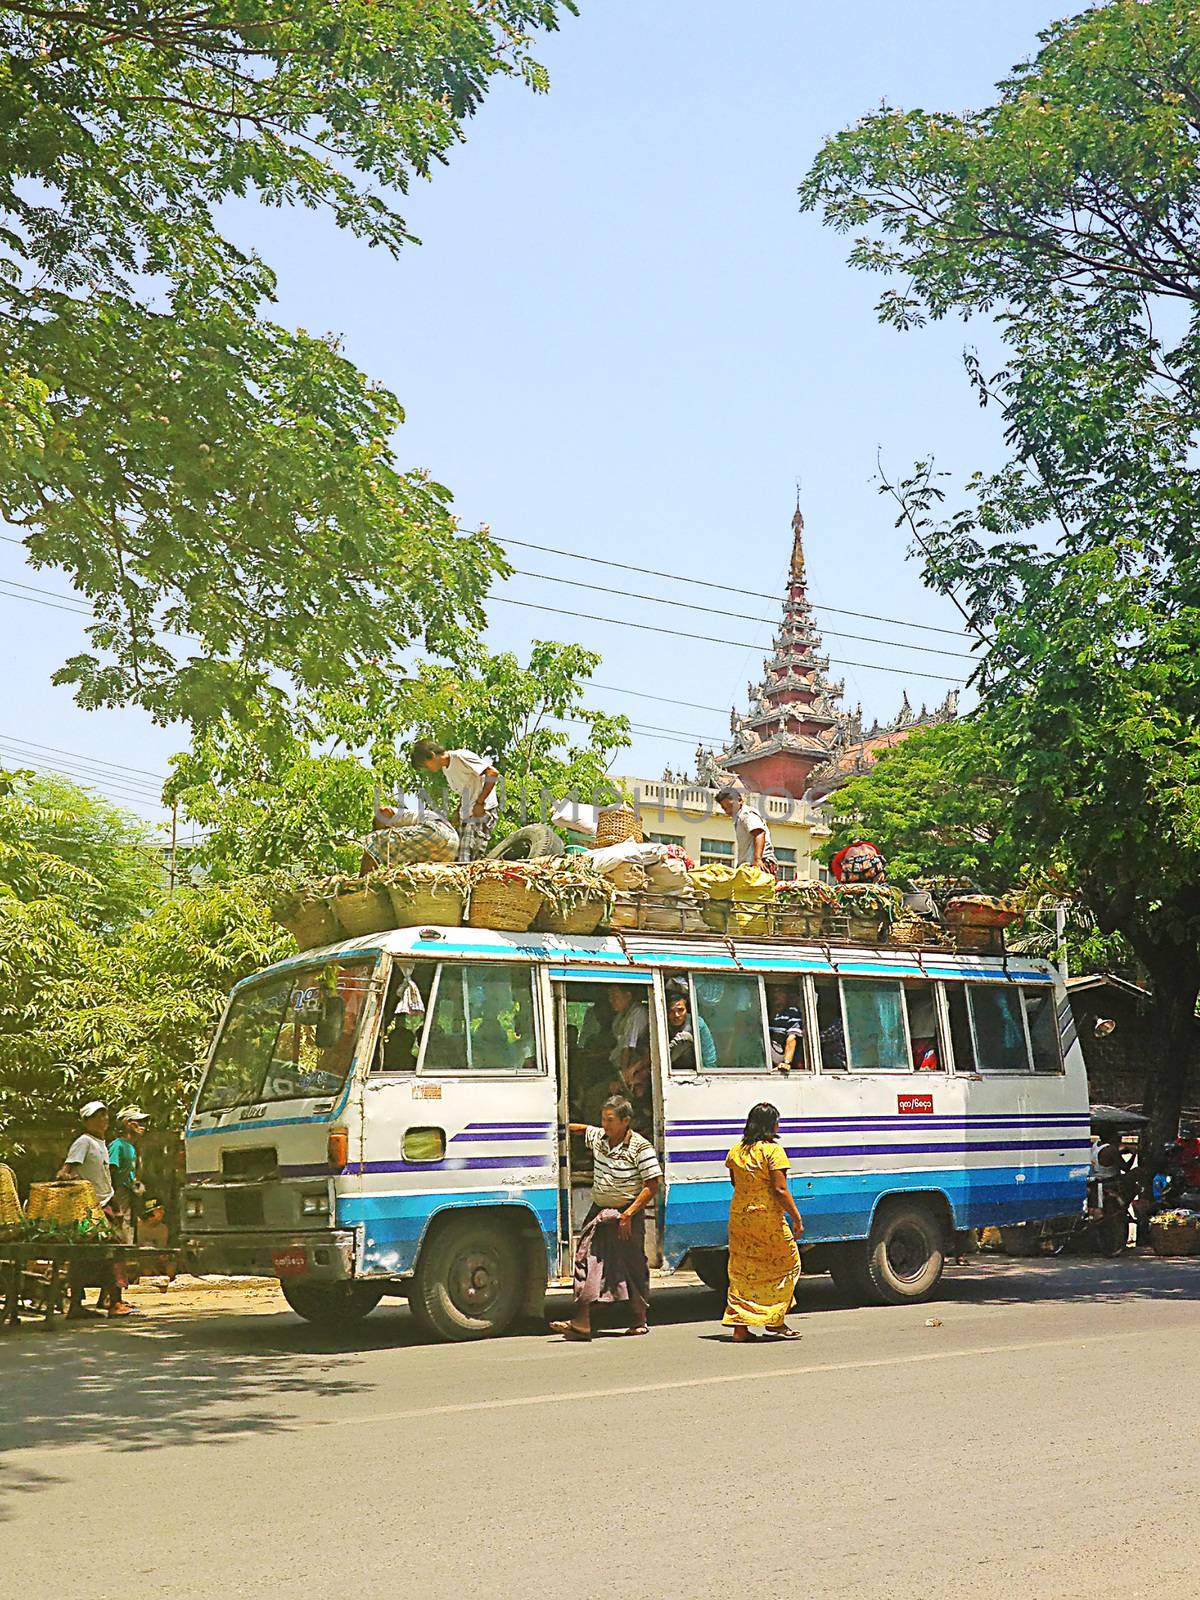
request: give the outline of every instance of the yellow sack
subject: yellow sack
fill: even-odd
[[[747,864],[737,867],[732,874],[732,889],[729,897],[737,901],[770,901],[774,896],[776,881],[774,876],[762,869]]]
[[[702,866],[693,870],[689,877],[694,888],[712,900],[727,900],[733,897],[734,883],[737,875],[734,869],[724,865],[716,864]]]

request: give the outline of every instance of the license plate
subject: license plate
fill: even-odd
[[[307,1269],[307,1255],[303,1249],[286,1249],[273,1251],[273,1265],[276,1275],[281,1277],[303,1274]]]

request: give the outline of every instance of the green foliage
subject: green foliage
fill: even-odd
[[[1200,387],[1200,94],[1200,13],[1174,0],[1114,0],[1048,28],[1038,56],[1001,85],[995,105],[963,116],[884,110],[828,143],[806,180],[802,196],[838,228],[860,230],[851,258],[869,269],[903,273],[907,287],[884,296],[880,315],[904,328],[951,311],[994,313],[1008,349],[1004,370],[991,374],[968,352],[968,375],[981,404],[1000,407],[1012,456],[999,472],[975,476],[961,510],[941,516],[942,489],[928,462],[891,490],[923,552],[927,581],[945,593],[962,594],[985,643],[978,680],[989,723],[1004,752],[1014,831],[1033,861],[1060,861],[1103,934],[1120,931],[1153,980],[1161,1064],[1147,1091],[1158,1135],[1171,1127],[1187,1070],[1200,972],[1200,621],[1200,482],[1195,451]]]
[[[834,836],[824,852],[827,861],[839,849],[863,837],[876,844],[887,861],[891,880],[902,885],[915,876],[967,877],[991,892],[1001,892],[1018,882],[1023,861],[1022,846],[1012,827],[1012,798],[999,744],[986,717],[976,716],[912,732],[901,744],[882,752],[870,771],[852,779],[831,797],[830,810]]]
[[[526,667],[513,654],[489,655],[477,646],[462,646],[457,667],[423,662],[409,678],[372,668],[356,696],[334,691],[311,698],[288,740],[265,739],[230,721],[198,740],[191,751],[176,757],[168,792],[205,833],[197,858],[207,872],[222,880],[287,866],[319,871],[357,871],[363,837],[371,831],[375,789],[433,789],[435,802],[447,802],[443,783],[409,767],[406,750],[412,739],[431,729],[449,746],[466,746],[494,756],[502,776],[501,832],[542,815],[545,795],[612,793],[605,773],[614,753],[630,743],[627,720],[586,709],[582,696],[600,658],[576,645],[535,642]],[[566,718],[583,726],[584,738],[554,724]]]
[[[398,465],[390,439],[403,414],[398,399],[347,362],[333,339],[286,329],[268,319],[275,283],[270,267],[223,236],[220,207],[241,198],[327,210],[338,226],[393,252],[410,237],[393,197],[446,158],[495,77],[516,74],[540,90],[545,76],[528,54],[531,34],[574,8],[564,0],[304,0],[180,8],[163,0],[71,5],[28,0],[0,7],[0,516],[21,530],[30,562],[64,570],[97,612],[90,647],[58,672],[84,706],[141,703],[160,721],[189,720],[197,729],[267,715],[285,725],[288,689],[353,683],[365,665],[416,644],[442,650],[461,626],[480,627],[480,601],[502,558],[492,542],[457,534],[444,488]]]

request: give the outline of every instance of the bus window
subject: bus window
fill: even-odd
[[[942,1069],[938,1041],[937,1013],[933,983],[923,980],[904,980],[903,987],[907,1014],[910,1052],[910,1069],[916,1071],[937,1071]]]
[[[539,1070],[533,1005],[532,968],[508,963],[468,963],[440,966],[421,1067],[423,1072],[440,1073],[480,1072],[503,1073]]]
[[[838,979],[831,977],[816,977],[814,983],[822,1071],[828,1072],[845,1072],[847,1063],[845,1036]]]
[[[765,1073],[768,1068],[762,987],[758,977],[704,973],[692,973],[694,1012],[698,1022],[707,1028],[716,1050],[716,1070],[735,1070]]]
[[[842,983],[850,1070],[867,1072],[884,1071],[911,1071],[902,985],[899,981],[849,981]]]
[[[802,991],[798,982],[785,981],[769,975],[766,979],[768,1029],[772,1066],[781,1071],[813,1069],[814,1061],[806,1029]]]
[[[1059,1073],[1063,1070],[1054,990],[1048,987],[1022,990],[1032,1049],[1034,1071],[1040,1073]]]
[[[415,1072],[432,988],[434,965],[429,962],[417,962],[394,967],[385,1006],[379,1046],[371,1069],[376,1072],[399,1073]]]
[[[1020,992],[1015,986],[989,985],[968,986],[967,990],[975,1047],[976,1070],[982,1073],[1027,1073],[1031,1069]]]
[[[965,983],[946,984],[946,989],[955,1071],[960,1074],[971,1074],[977,1071]]]

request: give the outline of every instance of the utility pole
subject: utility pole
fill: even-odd
[[[1062,982],[1066,984],[1069,974],[1068,960],[1064,946],[1066,923],[1066,905],[1060,902],[1054,906],[1054,918],[1056,947],[1058,955],[1058,969]]]
[[[177,839],[178,804],[177,800],[173,803],[172,818],[169,878],[169,893],[173,894],[176,883],[176,861]]]

